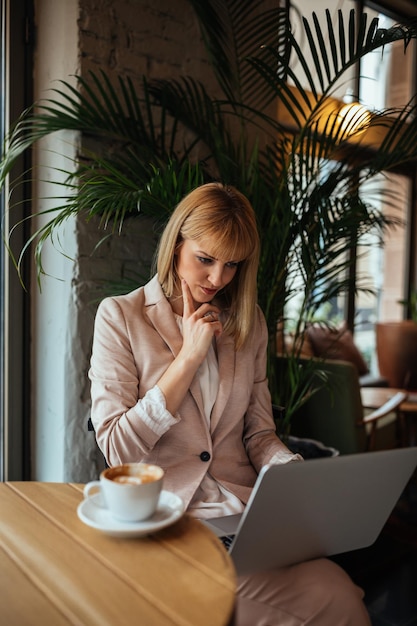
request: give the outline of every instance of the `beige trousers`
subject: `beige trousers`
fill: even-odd
[[[328,559],[318,559],[277,570],[257,573],[251,576],[239,577],[235,621],[235,626],[370,626],[371,622],[363,602],[363,591],[353,583],[343,569]]]

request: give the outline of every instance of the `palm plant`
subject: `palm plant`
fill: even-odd
[[[176,80],[143,80],[137,90],[131,80],[120,77],[114,86],[104,72],[77,79],[76,89],[63,82],[55,97],[37,104],[37,111],[24,112],[11,131],[0,166],[0,183],[4,182],[17,157],[44,136],[63,129],[80,131],[84,139],[73,171],[68,171],[62,199],[57,199],[51,219],[31,236],[16,263],[18,270],[23,256],[33,244],[39,278],[42,273],[42,245],[69,216],[100,216],[102,226],[118,232],[128,220],[146,214],[163,221],[180,198],[195,185],[214,179],[235,185],[247,195],[256,211],[262,246],[259,274],[259,301],[266,317],[269,333],[269,375],[273,401],[287,408],[280,433],[289,432],[292,415],[312,387],[308,369],[296,366],[302,342],[297,341],[309,320],[320,311],[322,306],[351,287],[348,269],[358,241],[367,233],[377,231],[382,242],[386,229],[396,224],[361,196],[361,186],[381,174],[417,157],[417,120],[414,100],[395,110],[389,109],[341,125],[336,102],[332,98],[336,88],[365,55],[402,39],[405,49],[417,32],[416,24],[380,30],[377,21],[351,12],[347,23],[339,10],[337,27],[333,26],[327,10],[323,26],[315,14],[303,21],[312,68],[291,29],[289,14],[285,9],[265,9],[263,0],[189,0],[198,18],[209,61],[217,81],[217,94],[209,93],[205,85],[189,75]],[[285,373],[275,367],[277,323],[284,334],[288,326],[287,305],[296,296],[299,302],[293,343],[287,354],[289,366]],[[360,163],[349,146],[357,138],[355,151],[359,150],[368,129],[383,129],[378,151],[365,150]],[[292,69],[301,67],[302,77]]]

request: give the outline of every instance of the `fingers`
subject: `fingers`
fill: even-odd
[[[215,322],[217,322],[219,318],[219,314],[218,311],[210,310],[205,313],[202,316],[204,320],[210,322],[210,323]]]
[[[212,330],[213,334],[217,337],[221,335],[223,330],[223,326],[219,319],[219,313],[220,313],[218,309],[214,310],[210,310],[203,314],[202,318],[203,322],[205,322],[209,324]]]
[[[190,291],[187,283],[185,279],[182,279],[181,282],[183,302],[183,318],[187,318],[195,312]]]
[[[222,325],[219,319],[220,310],[215,305],[207,303],[202,305],[196,311],[192,297],[191,292],[185,279],[181,279],[181,283],[183,302],[183,319],[185,320],[191,318],[194,314],[196,320],[200,319],[204,322],[213,325],[213,333],[218,337],[222,332]]]
[[[190,289],[185,279],[181,279],[181,283],[183,303],[183,317],[189,317],[194,313],[198,312],[198,317],[207,318],[207,321],[217,321],[220,311],[215,305],[207,303],[202,305],[196,311],[193,301]]]

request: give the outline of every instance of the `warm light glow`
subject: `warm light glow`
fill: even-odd
[[[338,115],[342,131],[348,135],[357,134],[364,131],[368,126],[371,119],[371,114],[367,108],[357,102],[355,103],[349,103],[344,105],[339,111]]]

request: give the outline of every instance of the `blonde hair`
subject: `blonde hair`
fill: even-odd
[[[229,312],[224,327],[224,332],[233,337],[237,351],[244,345],[253,327],[257,297],[257,277],[259,258],[259,238],[254,210],[246,197],[233,187],[216,183],[207,183],[193,190],[177,205],[164,230],[158,246],[156,269],[165,295],[169,298],[182,292],[175,266],[175,254],[181,242],[187,239],[196,240],[207,237],[214,241],[214,248],[209,251],[214,256],[239,262],[238,269],[233,279],[218,295]]]

